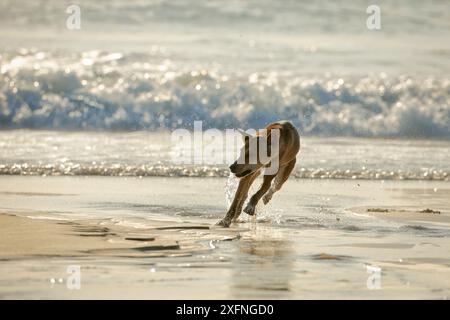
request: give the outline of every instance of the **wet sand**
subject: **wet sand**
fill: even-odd
[[[208,249],[194,240],[199,240],[188,236],[190,231],[202,230],[201,239],[205,241],[230,241],[239,237],[239,233],[230,229],[217,228],[213,234],[210,232],[210,226],[205,224],[201,225],[186,224],[180,225],[157,221],[150,221],[153,227],[140,229],[125,227],[113,223],[108,219],[97,219],[66,221],[46,219],[42,220],[26,218],[7,214],[0,214],[0,251],[4,260],[21,258],[25,259],[38,256],[47,257],[73,257],[112,256],[128,258],[143,257],[172,257],[189,256],[193,253]]]
[[[450,185],[446,183],[410,183],[402,182],[387,184],[359,181],[336,181],[292,180],[267,209],[260,212],[260,220],[242,216],[242,222],[225,229],[213,225],[225,212],[223,189],[224,179],[167,178],[129,179],[122,178],[28,177],[0,177],[0,298],[63,299],[187,299],[317,299],[446,299],[450,293],[450,242],[448,199]],[[68,277],[67,266],[80,266],[81,274],[81,289],[67,288]],[[373,267],[381,270],[374,281]],[[421,211],[431,209],[437,212]]]
[[[445,212],[428,208],[416,207],[417,208],[394,207],[383,206],[379,207],[363,207],[351,208],[349,210],[358,214],[371,216],[384,219],[400,222],[408,222],[423,227],[427,225],[437,224],[450,225],[450,216]]]
[[[152,227],[138,229],[119,225],[108,219],[61,220],[43,219],[35,219],[9,214],[0,214],[0,259],[2,263],[2,269],[0,298],[55,298],[59,296],[67,298],[169,298],[174,297],[183,298],[178,290],[173,292],[169,290],[164,294],[164,281],[170,281],[170,274],[165,276],[160,270],[156,273],[156,265],[174,262],[177,266],[189,268],[194,254],[204,256],[220,242],[237,240],[244,229],[238,228],[227,229],[211,227],[207,225],[185,223],[181,225],[174,222],[152,220],[148,222]],[[83,280],[88,275],[93,277],[86,283],[82,282],[82,290],[69,290],[66,284],[69,278],[67,266],[80,265]],[[158,287],[150,289],[145,282],[142,287],[138,284],[146,279],[135,278],[154,274],[157,282],[161,282]],[[107,277],[110,272],[112,278],[105,283],[101,282],[102,275]],[[192,295],[187,287],[184,298]],[[216,262],[219,263],[224,259],[220,256]],[[205,266],[212,265],[206,261]]]

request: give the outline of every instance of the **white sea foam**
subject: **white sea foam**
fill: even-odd
[[[438,76],[388,76],[381,74],[370,76],[339,76],[328,74],[309,76],[291,72],[287,73],[268,72],[248,73],[225,72],[219,68],[201,69],[179,68],[168,60],[148,62],[146,58],[117,53],[95,52],[59,56],[48,52],[28,51],[22,54],[12,53],[1,56],[0,99],[0,128],[31,128],[69,130],[129,130],[192,127],[194,120],[202,120],[205,128],[259,128],[271,121],[279,119],[290,119],[303,134],[335,136],[450,138],[450,79]]]

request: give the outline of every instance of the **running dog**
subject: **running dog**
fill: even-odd
[[[270,201],[274,193],[278,191],[287,180],[295,165],[296,161],[296,157],[300,149],[300,138],[298,133],[294,126],[288,121],[278,121],[270,124],[266,126],[265,130],[261,130],[254,135],[239,131],[243,134],[245,142],[239,157],[230,167],[231,172],[240,179],[238,187],[232,203],[225,217],[217,225],[227,227],[238,218],[242,210],[243,205],[248,195],[249,188],[264,169],[265,171],[263,182],[260,188],[251,198],[243,211],[250,215],[254,215],[256,206],[260,199],[266,204]],[[268,158],[264,159],[260,155],[260,146],[266,146]],[[258,146],[256,150],[256,161],[250,162],[252,150],[251,146]],[[268,169],[277,160],[277,164],[276,171],[268,173]],[[273,138],[278,138],[276,150],[272,150],[273,142]],[[274,130],[277,130],[277,135],[274,134]]]

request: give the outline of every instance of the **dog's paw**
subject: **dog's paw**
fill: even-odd
[[[217,226],[219,226],[227,228],[230,226],[231,222],[228,221],[224,219],[216,223]]]
[[[249,215],[254,215],[255,213],[255,206],[249,203],[248,203],[243,211]]]

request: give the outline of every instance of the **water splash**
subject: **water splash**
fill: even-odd
[[[278,209],[272,206],[272,200],[267,204],[263,204],[262,198],[257,204],[255,211],[256,217],[257,222],[269,222],[279,224],[281,223],[281,218],[283,211],[282,209]],[[256,182],[251,186],[249,194],[251,195],[255,193],[260,187],[260,183]]]
[[[225,198],[227,209],[228,210],[229,209],[234,198],[234,196],[237,190],[239,182],[239,180],[234,174],[230,172],[226,183],[225,190]]]

